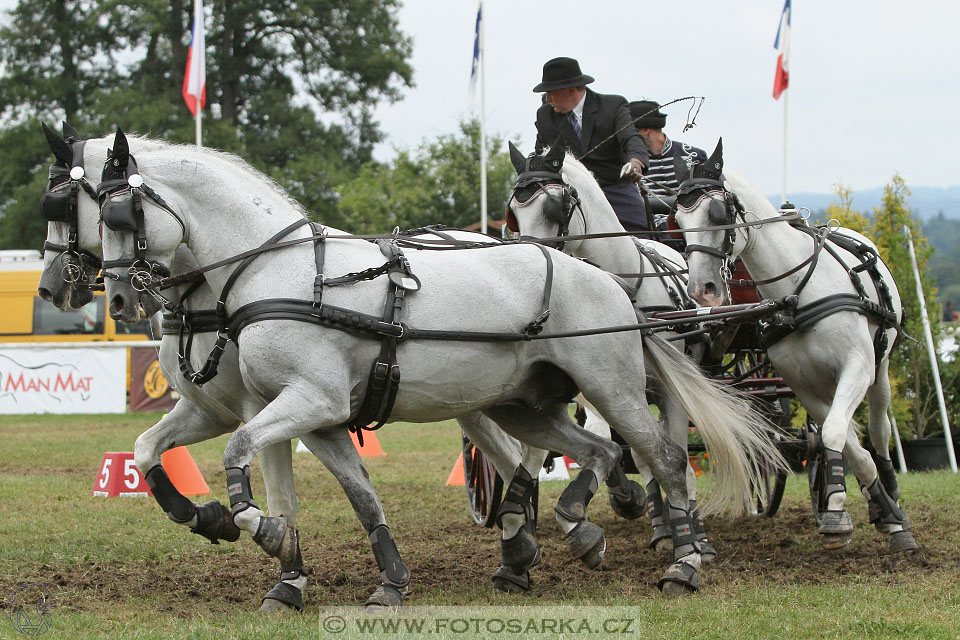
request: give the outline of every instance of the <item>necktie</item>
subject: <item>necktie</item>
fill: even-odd
[[[575,113],[569,112],[567,115],[570,122],[579,141],[581,138],[581,126],[577,117]]]

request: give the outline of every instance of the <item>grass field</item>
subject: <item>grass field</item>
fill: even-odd
[[[856,526],[854,542],[837,552],[823,552],[810,514],[804,476],[791,476],[781,513],[773,519],[710,520],[707,528],[721,556],[702,571],[700,594],[679,600],[662,599],[654,585],[670,558],[644,548],[649,536],[646,520],[629,522],[614,517],[602,489],[591,506],[591,518],[607,530],[608,552],[602,571],[589,572],[569,559],[551,511],[564,483],[544,483],[541,494],[541,539],[545,563],[533,573],[533,592],[520,598],[492,591],[489,577],[499,564],[498,532],[474,526],[467,513],[463,489],[443,485],[459,452],[460,436],[454,422],[431,425],[390,425],[378,433],[386,457],[369,459],[367,465],[412,578],[409,606],[524,606],[538,609],[485,609],[486,615],[578,618],[594,626],[609,618],[629,621],[596,637],[619,635],[649,638],[797,638],[960,637],[960,478],[948,472],[912,473],[901,477],[904,504],[921,550],[909,556],[890,556],[884,539],[866,522],[866,507],[850,477],[848,506]],[[303,614],[266,620],[255,612],[261,596],[275,583],[280,569],[245,535],[238,543],[214,545],[167,520],[152,498],[93,498],[90,491],[104,450],[131,450],[136,436],[159,418],[155,413],[119,416],[0,416],[0,593],[3,603],[0,638],[22,637],[7,618],[7,600],[22,583],[44,583],[56,604],[45,638],[214,638],[419,637],[412,633],[348,630],[335,635],[321,627],[321,607],[360,605],[379,582],[368,542],[338,484],[311,454],[295,454],[303,554],[312,573]],[[224,438],[189,447],[215,496],[227,503],[221,459]],[[528,630],[523,635],[533,637],[581,637],[567,627],[558,631]],[[476,633],[436,629],[421,637],[474,637]],[[258,468],[252,477],[255,497],[265,496]],[[489,637],[515,637],[519,634],[502,631]]]

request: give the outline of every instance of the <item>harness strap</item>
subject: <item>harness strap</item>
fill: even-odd
[[[548,248],[543,245],[537,243],[533,243],[543,254],[546,261],[546,273],[542,305],[543,310],[539,316],[528,324],[522,331],[523,335],[528,337],[540,334],[543,330],[543,325],[549,317],[550,313],[550,302],[552,290],[553,278],[553,261]]]
[[[363,430],[373,431],[383,426],[391,414],[399,388],[400,368],[396,361],[396,349],[399,336],[391,335],[382,335],[379,358],[373,364],[363,403],[349,429],[356,433],[359,445],[363,447]],[[388,277],[388,293],[381,322],[385,324],[395,325],[403,305],[406,289],[400,286],[394,277]],[[396,244],[378,239],[377,243],[381,251],[388,259],[388,272],[392,275],[397,273],[404,277],[414,277],[402,252]],[[375,421],[375,426],[369,426]]]

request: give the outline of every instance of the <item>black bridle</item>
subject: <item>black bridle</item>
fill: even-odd
[[[707,226],[727,226],[735,224],[738,219],[745,222],[743,206],[736,194],[726,189],[721,179],[697,177],[684,180],[679,187],[674,209],[670,215],[675,218],[678,209],[693,210],[704,198],[709,198]],[[728,272],[736,238],[736,227],[725,229],[724,240],[719,250],[708,245],[687,244],[684,253],[685,260],[689,260],[690,255],[695,252],[707,253],[723,260],[723,270]],[[718,192],[721,197],[713,197]]]
[[[537,160],[537,157],[528,157],[523,171],[519,172],[506,212],[506,223],[509,230],[516,232],[520,231],[517,219],[509,203],[515,200],[521,208],[542,192],[546,198],[543,207],[543,214],[549,220],[558,224],[557,237],[569,236],[569,226],[575,209],[581,206],[577,190],[563,180],[558,167],[553,171],[530,167],[531,160]],[[547,186],[559,186],[560,192],[556,193]],[[565,242],[556,242],[556,248],[562,250]]]
[[[69,166],[64,162],[56,162],[49,167],[48,182],[40,201],[41,216],[49,222],[66,223],[68,227],[66,245],[55,244],[46,239],[43,246],[44,251],[51,250],[61,254],[62,278],[74,288],[90,287],[88,267],[95,273],[100,271],[101,265],[100,259],[91,253],[80,249],[78,222],[79,194],[82,188],[95,202],[96,192],[85,176],[83,155],[85,142],[72,136],[64,139],[71,147],[73,158]]]
[[[171,275],[169,267],[159,262],[148,259],[147,254],[148,250],[143,202],[144,195],[173,217],[185,234],[185,224],[182,219],[161,196],[145,184],[133,156],[129,155],[124,166],[110,154],[104,166],[103,179],[97,189],[101,223],[114,232],[129,231],[134,233],[134,257],[128,259],[106,260],[102,263],[104,277],[119,281],[127,282],[138,292],[149,291],[151,295],[160,296],[149,287],[154,280]],[[127,267],[127,275],[111,274],[106,270],[120,267]],[[165,305],[170,302],[160,298]]]

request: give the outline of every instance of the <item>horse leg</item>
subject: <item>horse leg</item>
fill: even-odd
[[[368,535],[381,578],[381,583],[365,603],[367,611],[376,611],[386,607],[400,607],[410,581],[410,573],[400,555],[386,521],[382,505],[359,455],[346,429],[338,426],[331,429],[321,429],[301,436],[301,440],[321,461],[337,479],[353,507],[359,521]]]
[[[514,477],[522,461],[521,444],[498,427],[492,420],[481,413],[477,412],[457,417],[461,429],[473,443],[490,459],[500,476],[505,479]],[[495,589],[509,593],[520,593],[530,590],[530,578],[528,570],[516,574],[507,564],[502,564],[493,575],[492,579]],[[525,516],[512,513],[505,513],[502,518],[498,518],[498,526],[514,535],[526,523]],[[536,536],[535,520],[531,520],[528,525],[530,533]],[[533,448],[525,448],[529,455],[533,453]],[[541,450],[543,459],[548,454]],[[529,569],[537,563],[533,560]],[[534,465],[535,461],[528,463]]]
[[[656,379],[651,381],[658,391],[659,405],[663,427],[669,437],[687,452],[689,418],[683,407],[672,394],[667,393]],[[689,509],[698,541],[701,547],[702,562],[710,562],[716,558],[716,551],[708,539],[696,500],[697,490],[696,474],[686,457],[686,485],[689,498]],[[648,488],[656,492],[652,501],[648,498],[648,511],[651,515],[651,523],[656,518],[658,524],[654,524],[654,532],[650,547],[665,551],[669,549],[669,528],[663,518],[663,501],[659,494],[661,489],[654,479],[652,487],[648,482]]]
[[[683,448],[665,435],[644,403],[635,409],[623,409],[622,399],[615,404],[608,402],[597,407],[614,427],[644,460],[666,492],[667,500],[664,510],[670,529],[674,551],[674,562],[657,583],[663,594],[676,595],[697,591],[699,584],[698,573],[701,563],[701,548],[697,538],[690,512],[685,470],[688,461]]]
[[[889,361],[885,358],[878,369],[876,382],[866,391],[869,404],[869,418],[868,429],[873,447],[877,453],[876,465],[877,477],[868,478],[861,482],[861,490],[868,501],[870,522],[880,531],[889,534],[888,546],[892,552],[902,552],[916,550],[917,544],[909,530],[910,525],[909,520],[899,504],[900,491],[889,452],[891,428],[887,412],[890,402],[890,389],[888,373]]]
[[[205,537],[214,544],[218,544],[219,540],[236,541],[240,533],[225,506],[215,499],[200,506],[181,494],[172,483],[162,465],[162,453],[177,446],[190,444],[210,439],[231,431],[239,423],[235,418],[217,415],[207,411],[185,398],[181,398],[172,410],[157,423],[138,437],[135,444],[134,458],[137,469],[146,470],[144,476],[157,502],[173,522],[190,527],[191,532]]]
[[[599,567],[606,547],[602,529],[587,520],[586,509],[599,485],[598,478],[607,477],[621,454],[619,446],[578,427],[568,416],[566,403],[555,402],[540,408],[512,405],[504,405],[489,409],[485,413],[511,435],[539,448],[558,451],[571,456],[580,464],[581,470],[576,479],[567,486],[556,507],[557,519],[565,533],[573,556],[580,559],[590,568]],[[532,509],[528,509],[529,494],[534,482],[529,469],[521,464],[501,507],[501,513],[525,514],[527,522]],[[504,553],[504,561],[517,573],[526,568],[521,562],[534,562],[536,552],[521,527],[511,540],[502,542],[510,553]],[[512,553],[514,537],[521,553]]]
[[[824,548],[837,549],[849,544],[852,538],[853,526],[849,513],[845,509],[846,493],[842,453],[845,445],[852,416],[867,391],[868,381],[864,373],[872,368],[872,358],[863,357],[858,351],[846,360],[839,375],[832,403],[823,422],[822,431],[826,477],[825,493],[827,498],[827,509],[823,514],[819,532],[823,537]]]
[[[283,516],[296,530],[297,501],[293,479],[292,452],[289,440],[268,445],[259,454],[269,513],[274,516]],[[293,610],[301,611],[303,607],[303,595],[309,573],[303,564],[298,538],[296,538],[295,562],[289,565],[281,564],[280,581],[261,598],[260,611],[269,613]]]
[[[640,484],[628,478],[621,465],[617,463],[611,473],[606,479],[609,503],[614,512],[621,517],[631,520],[641,517],[645,511],[645,496],[643,488]],[[584,427],[588,431],[606,439],[611,439],[611,430],[609,425],[595,410],[587,400],[580,396],[579,401],[583,407],[586,416]]]
[[[225,448],[223,458],[233,521],[241,529],[246,530],[268,555],[279,558],[283,566],[295,566],[297,562],[298,533],[285,516],[266,516],[254,499],[250,482],[250,462],[256,454],[268,445],[291,440],[314,428],[343,424],[349,417],[349,402],[337,389],[303,388],[299,385],[292,384],[283,388],[277,396],[249,421],[232,434]],[[312,416],[324,416],[325,423],[318,417],[313,424],[309,422]]]

